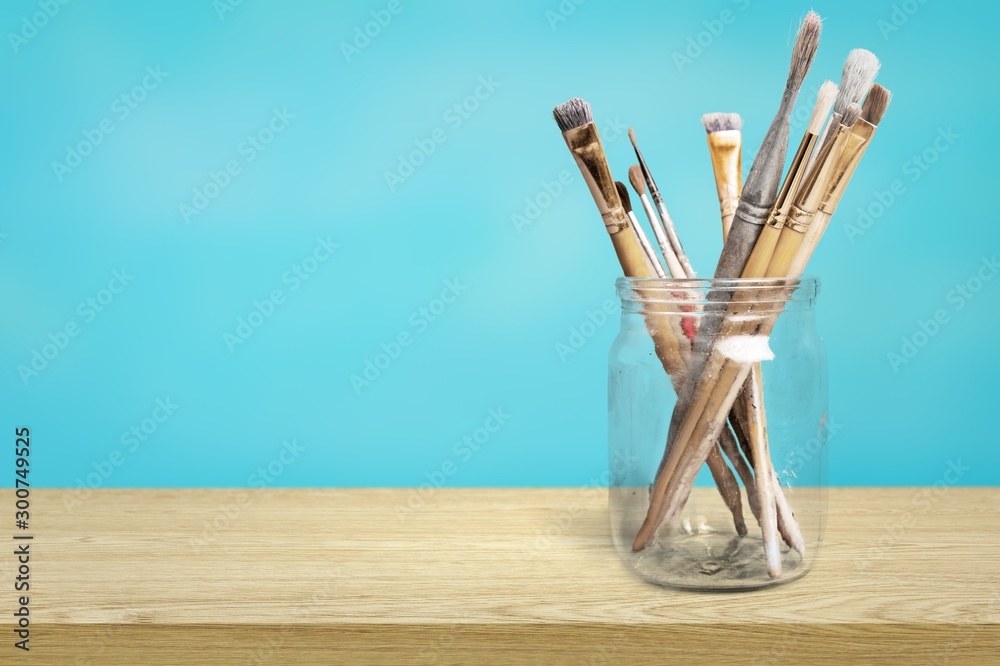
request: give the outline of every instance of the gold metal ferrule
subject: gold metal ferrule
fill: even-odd
[[[779,230],[785,225],[787,214],[777,207],[772,210],[767,222],[767,226]]]
[[[807,211],[793,204],[783,226],[792,231],[800,233],[804,233],[808,230],[816,211]]]
[[[733,129],[714,132],[707,134],[708,146],[717,188],[723,225],[723,233],[727,235],[739,201],[742,178],[742,131]]]
[[[628,217],[623,208],[619,208],[602,214],[602,218],[606,228],[611,235],[616,234],[630,227],[630,223]]]
[[[735,196],[727,197],[720,201],[720,210],[722,215],[725,216],[730,217],[734,215],[739,203],[739,197],[734,195]]]
[[[839,124],[832,140],[824,144],[813,166],[809,171],[795,195],[789,218],[799,218],[801,213],[815,214],[830,188],[831,177],[835,174],[840,157],[850,133],[850,128]]]
[[[595,123],[589,123],[563,133],[564,140],[577,163],[609,233],[613,235],[629,228],[629,223],[616,188]]]
[[[828,182],[824,195],[818,209],[831,216],[834,214],[850,180],[874,134],[877,126],[860,118],[851,128],[846,137],[844,147],[837,160]]]

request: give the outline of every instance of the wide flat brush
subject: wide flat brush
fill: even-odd
[[[706,132],[713,172],[717,186],[724,241],[728,235],[742,191],[742,120],[739,114],[715,112],[703,115],[702,122]]]

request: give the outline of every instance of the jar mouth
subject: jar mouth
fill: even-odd
[[[788,309],[812,309],[819,293],[820,281],[816,276],[807,275],[799,278],[766,278],[712,279],[690,278],[679,279],[619,277],[616,281],[616,290],[625,311],[643,312],[653,305],[670,309],[677,307],[686,310],[693,306],[702,306],[710,310],[735,300],[753,307],[756,311],[764,311]]]

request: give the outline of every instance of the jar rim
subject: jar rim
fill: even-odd
[[[757,302],[774,304],[794,302],[800,305],[811,305],[820,292],[820,281],[817,276],[805,275],[798,278],[727,278],[723,279],[707,278],[642,278],[622,277],[616,278],[616,291],[623,304],[640,302],[647,303],[689,305],[726,302],[738,294],[738,300],[747,303]]]

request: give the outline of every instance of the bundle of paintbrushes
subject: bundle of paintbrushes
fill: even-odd
[[[802,22],[793,48],[790,68],[777,114],[768,129],[744,183],[741,172],[742,122],[738,114],[710,113],[703,117],[717,189],[725,243],[713,277],[717,279],[785,278],[790,283],[801,276],[889,104],[889,91],[873,82],[880,64],[872,53],[858,48],[847,56],[839,87],[829,80],[820,87],[810,121],[782,179],[788,149],[791,113],[818,46],[822,21],[811,11]],[[748,503],[761,528],[768,571],[774,578],[781,574],[780,540],[803,555],[806,546],[769,455],[760,364],[719,350],[719,342],[736,337],[768,337],[778,315],[760,313],[752,318],[753,298],[744,299],[720,292],[709,293],[708,300],[720,306],[723,315],[694,323],[689,316],[673,327],[648,325],[654,348],[677,393],[665,451],[650,491],[649,509],[632,545],[637,552],[651,545],[659,528],[676,524],[701,465],[707,464],[741,537],[746,534],[738,476],[746,491]],[[629,134],[638,162],[627,174],[653,233],[650,240],[632,209],[626,187],[613,179],[589,105],[576,97],[553,109],[556,120],[596,203],[625,275],[631,278],[693,278],[695,274],[661,194],[631,130]]]

